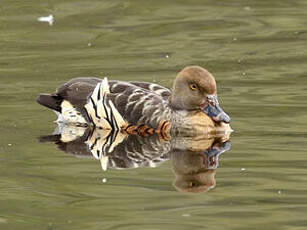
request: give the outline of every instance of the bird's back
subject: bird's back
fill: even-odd
[[[112,101],[115,107],[123,118],[130,124],[135,125],[146,125],[153,128],[157,128],[161,122],[161,120],[167,120],[170,116],[170,110],[168,107],[168,97],[172,94],[170,90],[157,84],[142,82],[109,81],[109,93],[107,94],[107,98]],[[60,86],[54,94],[42,94],[37,98],[38,103],[54,110],[63,115],[64,110],[73,116],[73,121],[78,120],[82,123],[83,119],[76,119],[75,116],[80,116],[84,118],[84,122],[89,122],[86,111],[85,106],[88,102],[89,98],[93,92],[97,84],[101,82],[101,79],[92,77],[78,77],[80,78],[75,78]],[[72,111],[74,109],[77,111]]]

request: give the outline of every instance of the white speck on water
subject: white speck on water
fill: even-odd
[[[182,214],[183,217],[190,217],[191,215],[187,213],[186,214]]]
[[[246,76],[246,72],[243,72],[242,75],[245,76]]]
[[[240,59],[238,59],[238,63],[241,63],[242,60]]]
[[[91,47],[93,45],[90,43],[88,43],[88,47]]]
[[[49,16],[41,17],[38,18],[38,21],[43,22],[48,22],[50,26],[52,26],[54,21],[54,16],[50,14]]]
[[[165,58],[167,58],[168,60],[169,56],[168,53],[167,55],[166,53]]]
[[[102,180],[102,183],[106,183],[107,181],[106,177],[105,179],[104,177]]]
[[[278,194],[281,194],[283,192],[280,190],[278,190]]]
[[[246,168],[241,168],[241,171],[246,171]]]
[[[0,223],[7,223],[7,219],[3,218],[0,217]]]
[[[245,5],[244,10],[249,11],[251,10],[251,7],[250,6],[246,6]]]
[[[233,38],[233,41],[236,41],[237,39],[238,38]]]
[[[11,142],[10,144],[9,142],[8,146],[12,146]]]

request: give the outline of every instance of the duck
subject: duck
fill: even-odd
[[[180,71],[175,78],[172,89],[153,83],[130,81],[130,82],[114,80],[102,79],[94,77],[82,77],[74,78],[65,83],[58,88],[55,93],[47,94],[40,94],[37,98],[37,102],[41,105],[53,110],[58,116],[58,122],[69,123],[84,126],[94,126],[103,129],[108,129],[119,130],[131,134],[150,135],[154,133],[166,134],[169,133],[183,133],[193,135],[213,132],[218,127],[226,127],[230,130],[229,124],[231,120],[228,114],[220,107],[217,95],[217,88],[214,76],[207,70],[199,66],[187,66]]]

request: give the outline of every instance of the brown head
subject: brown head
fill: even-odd
[[[210,116],[215,122],[223,121],[229,124],[230,120],[229,116],[219,107],[216,92],[217,94],[215,78],[205,69],[201,67],[197,66],[189,66],[186,67],[178,73],[174,82],[172,94],[170,98],[170,104],[173,109],[178,110],[201,110]]]

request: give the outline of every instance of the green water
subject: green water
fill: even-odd
[[[74,1],[70,0],[62,1],[2,1],[0,5],[0,178],[0,229],[196,229],[246,229],[301,230],[307,228],[307,166],[306,147],[307,35],[307,4],[306,0],[262,1],[255,0],[237,1],[211,1],[207,0],[189,1]],[[179,193],[173,186],[174,177],[171,162],[167,161],[158,167],[123,170],[110,169],[102,173],[99,162],[91,158],[78,158],[60,151],[52,144],[43,144],[36,141],[39,136],[52,133],[55,126],[53,113],[35,103],[35,97],[42,92],[52,92],[60,84],[73,77],[82,76],[107,76],[111,79],[150,81],[170,87],[174,77],[181,68],[193,64],[201,65],[209,70],[217,79],[219,97],[223,108],[232,117],[232,149],[220,156],[219,167],[216,171],[216,186],[206,193],[194,194]],[[36,18],[53,14],[56,19],[51,27],[45,22],[38,22]],[[107,179],[107,183],[102,183],[103,178]]]

